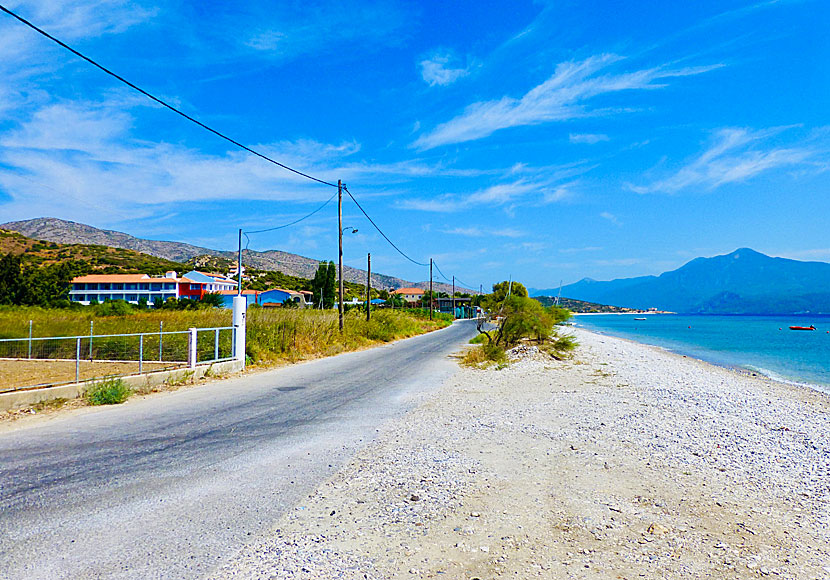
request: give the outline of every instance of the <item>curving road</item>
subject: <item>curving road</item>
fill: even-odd
[[[476,333],[473,321],[461,321],[446,329],[388,345],[135,401],[119,407],[72,412],[50,422],[0,434],[0,579],[119,578],[197,578],[206,575],[245,543],[266,532],[287,509],[296,505],[373,437],[380,424],[411,409],[423,393],[437,387],[456,368],[449,356]]]

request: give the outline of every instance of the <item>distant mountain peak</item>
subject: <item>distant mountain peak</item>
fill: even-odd
[[[582,281],[562,288],[563,297],[622,307],[639,308],[654,308],[687,313],[774,314],[805,313],[830,313],[830,264],[823,262],[805,262],[789,259],[771,257],[750,248],[740,248],[730,253],[707,258],[696,258],[676,269],[657,276],[586,283]]]
[[[770,257],[762,253],[747,247],[737,249],[729,254],[725,255],[728,257],[732,257],[737,259],[743,257],[759,257],[770,258]]]

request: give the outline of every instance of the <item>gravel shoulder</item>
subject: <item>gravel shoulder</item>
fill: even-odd
[[[572,359],[563,363],[530,352],[504,370],[461,369],[416,410],[382,428],[374,442],[278,522],[272,533],[246,546],[212,578],[459,578],[777,578],[830,579],[830,399],[826,394],[739,373],[641,344],[573,329],[581,345]]]

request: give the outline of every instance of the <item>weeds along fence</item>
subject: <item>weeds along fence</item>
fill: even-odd
[[[214,327],[210,328],[193,328],[186,331],[163,331],[143,333],[49,337],[12,338],[0,339],[0,393],[32,387],[75,382],[108,376],[123,376],[153,371],[174,369],[231,360],[234,352],[234,327]]]

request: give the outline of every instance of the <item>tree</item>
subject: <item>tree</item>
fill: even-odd
[[[202,297],[201,304],[206,307],[218,308],[222,308],[225,306],[225,302],[223,296],[216,292],[209,292]]]
[[[21,257],[10,253],[0,258],[0,304],[19,305],[33,305],[44,306],[67,301],[71,279],[80,267],[67,264],[54,264],[46,266],[33,266],[23,269]]]
[[[389,293],[386,303],[393,308],[399,308],[404,306],[404,301],[403,297],[399,294],[393,293]]]
[[[493,285],[493,291],[492,295],[497,302],[500,302],[504,300],[508,294],[523,297],[528,297],[528,292],[525,286],[518,282],[503,281],[503,282]]]
[[[336,267],[333,261],[329,261],[325,282],[323,289],[323,307],[327,309],[333,308],[336,300],[337,278],[337,272]]]
[[[20,257],[8,252],[0,261],[0,304],[4,304],[8,305],[19,304],[21,292],[22,275]]]
[[[486,328],[488,320],[480,319],[477,325],[479,332],[487,337],[488,348],[510,349],[524,339],[533,340],[553,356],[557,358],[560,353],[573,348],[576,344],[571,337],[558,337],[553,328],[570,317],[570,312],[564,309],[553,307],[546,308],[538,301],[528,297],[526,288],[519,283],[502,282],[493,286],[494,292],[482,299],[496,323],[495,328]]]
[[[311,283],[312,298],[316,307],[321,307],[321,302],[324,302],[323,297],[326,278],[327,277],[328,267],[327,262],[324,261],[319,263]]]

